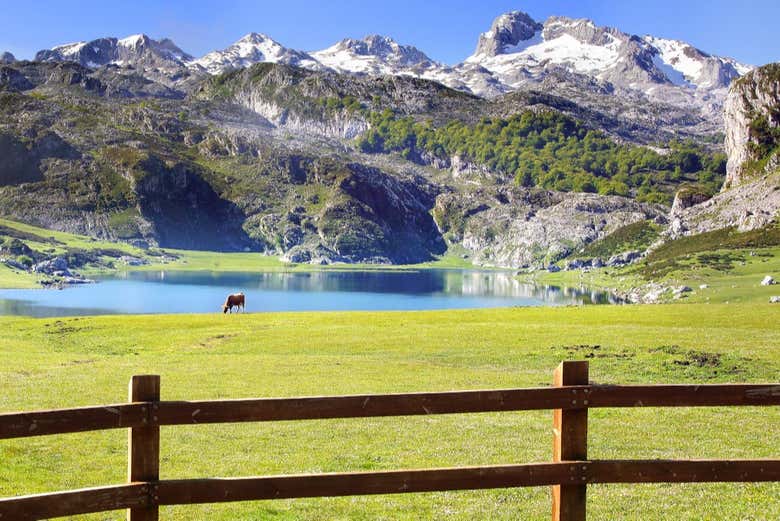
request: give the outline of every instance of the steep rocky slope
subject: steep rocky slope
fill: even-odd
[[[619,228],[650,219],[664,223],[666,210],[662,206],[644,205],[622,197],[606,197],[593,194],[568,194],[539,190],[528,190],[510,187],[486,187],[469,190],[464,193],[452,193],[438,196],[433,214],[444,236],[451,244],[460,244],[469,251],[474,262],[481,265],[524,267],[540,267],[559,260]]]
[[[751,72],[736,82],[730,91],[726,103],[725,117],[726,129],[726,151],[729,157],[725,188],[738,186],[753,175],[764,173],[777,169],[780,164],[779,150],[780,142],[780,64],[770,64]]]
[[[674,236],[694,234],[732,226],[744,231],[761,228],[776,220],[780,211],[780,64],[770,64],[750,72],[733,84],[726,102],[725,119],[726,149],[728,156],[727,173],[722,192],[710,200],[696,204],[692,204],[673,213],[670,234]]]

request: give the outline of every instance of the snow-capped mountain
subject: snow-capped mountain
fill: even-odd
[[[57,46],[49,50],[44,50],[37,52],[35,61],[74,61],[86,67],[94,68],[110,64],[122,66],[126,65],[144,68],[174,68],[183,66],[187,62],[194,58],[183,51],[169,39],[155,40],[143,34],[139,34],[120,39],[112,37],[102,38],[86,42],[79,42]]]
[[[391,38],[377,35],[370,35],[360,40],[347,38],[323,50],[309,53],[321,63],[335,70],[342,72],[377,74],[395,74],[410,69],[437,67],[443,67],[434,62],[424,53],[415,47],[399,44]]]
[[[439,82],[460,90],[471,90],[468,86],[461,82],[458,74],[453,68],[432,60],[425,53],[413,46],[400,44],[388,36],[370,35],[362,39],[344,39],[329,47],[320,51],[310,52],[310,55],[323,65],[338,72],[344,73],[378,75],[408,75]]]
[[[15,57],[12,53],[8,52],[2,52],[4,53],[0,53],[0,63],[12,63],[16,61]]]
[[[718,88],[728,86],[732,79],[745,74],[753,68],[730,58],[712,56],[682,41],[652,37],[648,35],[643,38],[645,42],[658,52],[654,57],[654,62],[666,75],[669,80],[677,85],[694,86],[704,88]]]
[[[203,70],[211,74],[217,74],[230,70],[247,67],[255,63],[265,62],[280,63],[317,70],[323,68],[318,61],[306,53],[285,47],[266,35],[253,32],[245,36],[224,50],[214,51],[197,60],[192,61],[188,64],[191,68]]]
[[[541,25],[526,14],[517,11],[499,16],[493,23],[489,31],[481,35],[475,53],[465,60],[466,64],[478,65],[490,72],[501,83],[513,89],[523,86],[531,79],[538,79],[554,68],[562,68],[573,73],[581,74],[625,88],[637,89],[652,94],[659,85],[708,90],[725,88],[735,78],[751,69],[731,59],[711,56],[683,42],[647,36],[643,38],[625,33],[614,28],[597,26],[592,20],[551,17]]]
[[[266,35],[251,32],[226,49],[211,52],[196,60],[167,39],[155,41],[142,34],[122,39],[108,38],[60,46],[39,52],[35,59],[41,61],[74,61],[92,68],[110,64],[131,65],[148,77],[165,84],[179,86],[206,74],[216,74],[262,62],[280,63],[320,71],[367,75],[408,75],[439,82],[453,88],[490,98],[518,90],[533,89],[565,97],[581,103],[592,102],[595,96],[600,104],[609,103],[610,96],[619,96],[631,104],[649,101],[682,108],[718,126],[728,84],[752,68],[732,59],[710,55],[682,41],[628,34],[614,28],[597,26],[592,20],[554,16],[541,23],[522,11],[515,11],[497,16],[489,30],[479,36],[475,52],[462,63],[452,66],[436,62],[416,47],[400,44],[388,37],[373,35],[360,39],[344,39],[323,50],[306,52],[285,47]]]

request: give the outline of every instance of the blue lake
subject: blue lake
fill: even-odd
[[[41,317],[110,314],[219,313],[227,293],[242,292],[246,295],[247,312],[345,310],[410,310],[619,303],[607,293],[580,288],[563,288],[552,286],[540,286],[519,282],[510,272],[466,270],[421,270],[417,271],[329,271],[282,273],[130,272],[102,279],[98,283],[61,289],[0,290],[0,315],[19,315]]]

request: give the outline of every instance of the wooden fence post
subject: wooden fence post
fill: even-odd
[[[159,455],[160,439],[159,425],[154,421],[156,417],[156,405],[150,404],[146,410],[145,426],[130,429],[128,441],[128,482],[157,482],[159,478]],[[131,378],[129,385],[129,402],[156,402],[160,400],[160,375],[138,375]],[[127,521],[159,521],[159,510],[157,505],[144,508],[128,508]],[[150,498],[154,498],[155,492],[153,488],[149,492]]]
[[[585,408],[564,410],[558,409],[553,410],[553,430],[554,434],[553,453],[553,462],[587,460],[587,425],[588,419],[587,396],[580,392],[572,394],[572,405],[581,405]],[[552,521],[584,521],[586,517],[586,494],[587,486],[583,485],[556,485],[552,487]],[[554,386],[588,385],[588,361],[564,361],[554,370]]]

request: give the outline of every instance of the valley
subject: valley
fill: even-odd
[[[591,384],[714,384],[778,382],[780,362],[780,64],[749,65],[661,35],[638,35],[588,19],[552,16],[544,20],[511,10],[473,34],[474,51],[457,63],[440,63],[418,48],[382,35],[344,38],[317,50],[289,48],[265,33],[251,32],[223,48],[190,54],[167,37],[110,35],[50,46],[22,60],[0,53],[0,390],[0,413],[124,402],[132,375],[162,375],[162,400],[199,400],[546,387],[561,360],[589,360]],[[550,460],[551,414],[547,411],[178,426],[162,428],[159,479],[349,472],[542,462]],[[779,407],[594,408],[590,407],[588,459],[777,459]],[[160,507],[161,519],[356,519],[550,519],[551,487],[258,501]],[[0,441],[0,499],[8,506],[16,496],[127,482],[127,423],[121,429]],[[594,519],[780,520],[780,482],[745,483],[588,484],[587,514]],[[223,314],[222,302],[235,292],[246,293],[248,312]],[[123,511],[78,516],[82,520],[126,519]]]

